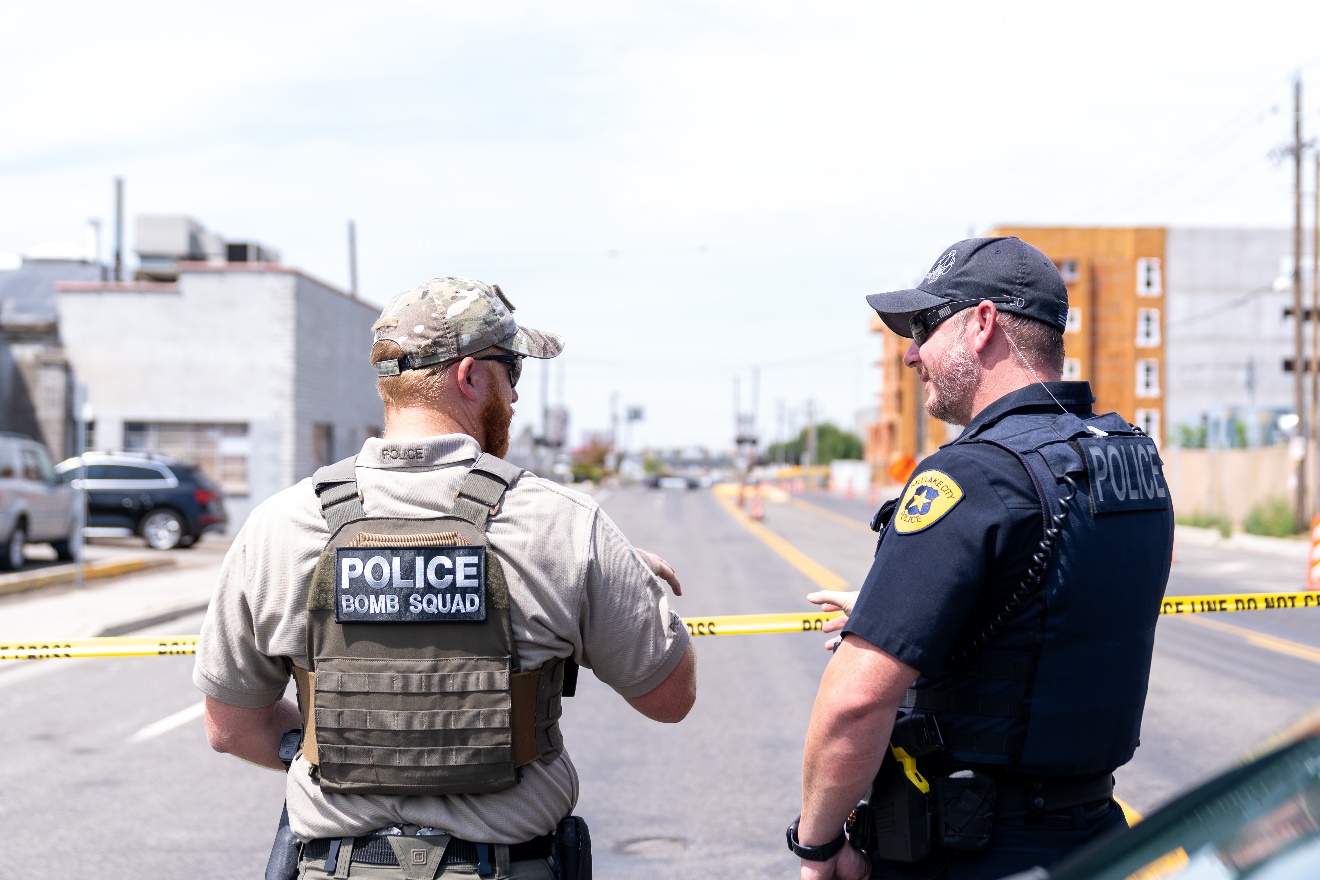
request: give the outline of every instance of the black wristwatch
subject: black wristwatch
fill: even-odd
[[[801,858],[809,861],[822,862],[831,858],[841,850],[847,840],[845,834],[842,829],[837,838],[826,844],[815,846],[809,846],[803,845],[798,841],[797,832],[801,817],[797,817],[788,827],[786,834],[788,849]]]

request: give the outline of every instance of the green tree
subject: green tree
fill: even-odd
[[[826,464],[836,459],[861,459],[863,450],[862,441],[856,434],[841,429],[831,423],[826,422],[817,425],[816,464]],[[780,461],[782,449],[782,460],[791,465],[799,464],[803,453],[807,447],[807,430],[803,429],[796,438],[781,444],[772,444],[765,453],[765,459],[770,462]]]

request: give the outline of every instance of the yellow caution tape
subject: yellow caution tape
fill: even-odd
[[[198,639],[197,635],[171,635],[156,637],[110,637],[61,640],[0,642],[0,661],[68,658],[194,655]],[[687,617],[683,620],[690,634],[695,636],[773,633],[820,632],[827,621],[837,617],[840,613],[808,612]],[[1320,608],[1320,591],[1266,594],[1256,593],[1166,597],[1161,604],[1161,614],[1169,615]]]
[[[783,613],[688,617],[683,620],[692,636],[714,635],[740,635],[764,633],[819,632],[826,621],[839,616],[839,613],[808,612],[804,613]]]
[[[1192,596],[1169,596],[1162,601],[1161,614],[1187,614],[1266,610],[1286,610],[1312,608],[1320,608],[1320,591],[1315,592],[1267,593],[1250,593]]]
[[[106,637],[82,639],[15,642],[0,641],[0,661],[11,660],[61,659],[100,657],[166,656],[195,654],[199,636],[193,635],[171,635],[156,637]]]

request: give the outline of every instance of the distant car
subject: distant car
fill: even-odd
[[[25,561],[24,548],[25,543],[50,543],[60,560],[71,560],[73,556],[77,524],[74,492],[60,480],[51,464],[50,455],[41,443],[16,434],[0,433],[0,563],[0,567],[11,570],[21,569]]]
[[[658,488],[665,489],[684,489],[691,488],[687,479],[680,476],[665,476],[658,479]]]
[[[1311,880],[1320,876],[1320,715],[1312,715],[1277,737],[1267,750],[1180,796],[1126,831],[1104,838],[1049,871],[1038,868],[1005,880],[1232,880],[1249,877],[1253,880]]]
[[[223,530],[228,522],[221,491],[199,468],[157,454],[121,452],[89,452],[80,457],[61,462],[56,469],[62,479],[87,493],[87,525],[83,534],[89,537],[104,537],[138,535],[152,548],[162,550],[191,546],[208,531]]]

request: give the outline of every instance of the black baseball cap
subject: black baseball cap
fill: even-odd
[[[1016,237],[993,237],[962,240],[947,248],[916,288],[867,295],[867,301],[892,331],[910,339],[913,335],[909,320],[919,312],[951,302],[992,299],[1000,310],[1038,320],[1062,332],[1065,328],[1068,309],[1067,289],[1056,266],[1044,253]]]

